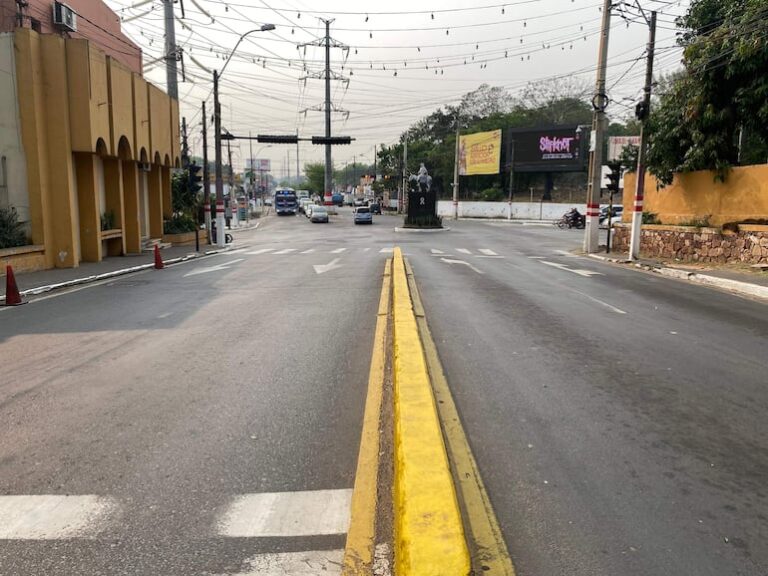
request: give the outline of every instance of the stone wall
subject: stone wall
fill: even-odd
[[[768,226],[752,225],[741,225],[738,232],[713,228],[701,228],[659,225],[643,225],[641,232],[640,252],[643,257],[670,259],[688,262],[707,262],[722,263],[741,262],[751,264],[768,263]],[[626,224],[616,224],[614,230],[614,248],[618,251],[628,251],[631,231],[631,226]]]

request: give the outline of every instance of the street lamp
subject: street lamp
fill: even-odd
[[[218,86],[220,78],[243,39],[249,35],[256,32],[270,31],[275,29],[275,25],[271,24],[264,24],[259,28],[248,31],[241,35],[224,64],[220,72],[214,70],[213,75],[214,115],[215,180],[216,202],[217,244],[220,248],[225,246],[224,219],[223,181],[221,155],[221,116]]]

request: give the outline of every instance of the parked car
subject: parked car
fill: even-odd
[[[623,214],[623,205],[615,205],[612,207],[611,218],[612,220],[616,220],[620,219]],[[608,219],[609,208],[610,207],[606,206],[601,209],[599,217],[599,223],[601,224]]]
[[[268,196],[264,198],[264,205],[267,206],[271,206],[273,205],[273,201],[272,196]]]
[[[332,204],[335,206],[343,206],[343,195],[339,194],[333,194],[332,197]]]
[[[329,223],[329,217],[327,208],[325,206],[315,205],[312,209],[310,217],[310,221],[314,223]]]
[[[367,204],[366,200],[364,198],[360,197],[355,197],[353,203],[354,207],[366,206]]]
[[[372,224],[373,222],[372,214],[370,208],[366,206],[360,206],[354,209],[354,224]]]
[[[382,215],[381,214],[382,212],[380,203],[376,201],[373,202],[368,205],[370,209],[372,214]]]

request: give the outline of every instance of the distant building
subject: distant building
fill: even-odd
[[[21,269],[77,266],[81,261],[100,261],[102,257],[138,253],[153,240],[163,237],[163,221],[171,216],[171,170],[180,164],[178,103],[141,76],[141,50],[120,31],[119,18],[99,0],[69,0],[67,4],[77,18],[74,26],[54,24],[54,3],[50,0],[0,0],[0,143],[0,208],[14,208],[27,227],[30,246],[0,251],[0,258],[12,258],[11,264]]]

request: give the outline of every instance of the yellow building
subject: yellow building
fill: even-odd
[[[0,35],[0,159],[0,208],[15,207],[21,221],[26,224],[31,246],[0,251],[0,259],[9,259],[17,270],[78,266],[80,262],[98,262],[105,257],[138,253],[153,239],[162,238],[164,218],[171,216],[171,170],[180,165],[178,102],[94,46],[89,40],[66,38],[22,28]]]

